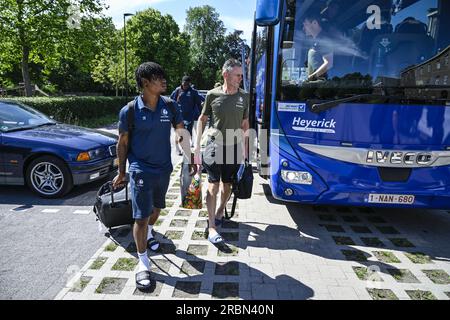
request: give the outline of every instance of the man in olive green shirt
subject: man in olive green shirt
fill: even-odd
[[[228,59],[222,69],[224,84],[211,90],[207,94],[201,115],[197,125],[197,141],[195,151],[195,164],[203,164],[208,174],[208,188],[206,200],[209,220],[208,235],[209,241],[215,244],[223,242],[223,238],[216,232],[216,227],[221,225],[226,204],[231,194],[232,180],[240,165],[247,156],[248,145],[244,135],[249,128],[248,114],[249,110],[249,95],[239,88],[242,80],[242,67],[240,62],[234,59]],[[202,133],[209,116],[211,115],[212,127],[208,133],[208,141],[203,156],[203,161],[200,161],[200,144]],[[221,199],[220,204],[216,211],[218,192],[222,181]]]

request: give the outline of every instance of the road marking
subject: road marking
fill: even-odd
[[[92,211],[88,210],[76,210],[72,213],[75,214],[86,215],[90,213]]]
[[[61,210],[59,209],[45,209],[40,212],[45,213],[55,213]]]

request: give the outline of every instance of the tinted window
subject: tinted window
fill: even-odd
[[[443,79],[450,74],[449,64],[445,62],[450,50],[450,36],[447,31],[450,27],[450,1],[434,0],[379,0],[353,1],[337,0],[327,1],[287,0],[282,29],[279,81],[281,85],[279,100],[329,99],[345,97],[350,95],[366,93],[395,95],[412,99],[424,99],[423,91],[420,95],[418,90],[427,85],[428,98],[439,99],[445,90],[448,97],[448,88]]]

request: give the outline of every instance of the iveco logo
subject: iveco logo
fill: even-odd
[[[426,166],[431,164],[433,160],[433,157],[431,153],[421,152],[416,152],[384,151],[379,151],[371,150],[367,152],[366,163],[375,165],[402,166],[408,167],[409,166]]]

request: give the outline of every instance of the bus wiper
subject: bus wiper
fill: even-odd
[[[315,113],[319,113],[335,107],[342,103],[356,101],[364,99],[369,99],[376,98],[378,99],[383,98],[385,99],[398,98],[400,97],[389,96],[377,94],[364,94],[360,95],[356,95],[346,98],[339,99],[325,102],[321,103],[316,103],[311,105],[311,111]]]

